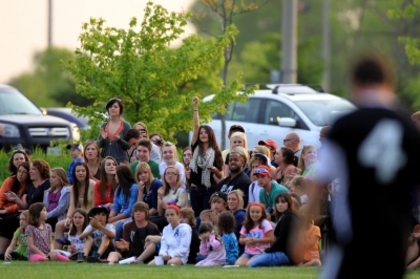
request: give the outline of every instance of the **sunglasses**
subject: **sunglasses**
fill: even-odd
[[[253,172],[256,173],[270,173],[264,168],[255,168]]]
[[[139,129],[138,131],[141,133],[146,133],[146,130],[144,129]]]
[[[284,138],[283,143],[285,143],[292,140],[293,139],[285,139]]]
[[[108,99],[110,100],[108,102],[116,100],[117,101],[121,102],[123,101],[119,98],[115,97],[115,98]]]
[[[16,149],[18,150],[13,150],[13,154],[18,153],[26,153],[25,150],[21,149]]]

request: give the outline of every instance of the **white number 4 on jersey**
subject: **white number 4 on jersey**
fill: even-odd
[[[376,124],[373,129],[361,144],[358,151],[358,160],[361,165],[365,167],[371,167],[375,168],[375,175],[378,182],[382,184],[389,184],[395,179],[399,170],[405,166],[407,160],[406,155],[402,149],[403,132],[403,128],[397,121],[390,119],[385,119]]]

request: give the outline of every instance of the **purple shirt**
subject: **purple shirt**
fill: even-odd
[[[48,205],[47,212],[49,212],[53,210],[57,207],[59,200],[61,196],[61,190],[55,193],[53,192],[49,192],[48,195]]]

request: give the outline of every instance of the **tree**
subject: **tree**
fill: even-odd
[[[198,26],[200,26],[201,30],[213,36],[218,36],[203,28],[201,22],[207,15],[209,9],[219,24],[220,30],[220,34],[224,35],[227,34],[229,29],[234,27],[233,22],[233,17],[237,15],[254,11],[271,1],[269,0],[262,0],[260,5],[255,4],[258,1],[247,1],[243,0],[239,3],[234,0],[201,0],[201,2],[204,6],[204,10],[195,14],[195,21]],[[229,65],[233,57],[233,52],[235,44],[235,37],[232,35],[229,39],[229,43],[224,48],[223,54],[224,62],[222,72],[223,85],[225,89],[228,85]],[[226,126],[225,115],[221,114],[221,129],[222,135],[226,135]],[[222,136],[221,148],[224,149],[226,145],[226,138]]]
[[[64,106],[70,101],[79,105],[88,105],[90,101],[76,94],[74,82],[72,78],[62,67],[61,62],[65,63],[75,57],[72,51],[64,48],[52,47],[35,53],[33,58],[34,70],[30,72],[23,73],[16,77],[12,78],[9,84],[21,90],[24,94],[38,105],[46,107],[53,106]]]
[[[148,2],[145,9],[144,18],[138,31],[138,23],[136,18],[131,19],[128,30],[105,26],[105,20],[92,18],[89,23],[84,23],[80,37],[81,47],[76,50],[76,59],[67,64],[66,68],[75,78],[77,92],[87,98],[95,98],[95,102],[91,106],[84,108],[74,106],[82,115],[91,117],[94,124],[102,120],[98,115],[98,111],[104,111],[104,104],[111,98],[117,96],[123,99],[125,106],[124,118],[131,123],[139,121],[147,123],[149,130],[159,132],[169,139],[173,139],[173,132],[190,130],[192,126],[192,116],[191,101],[193,96],[202,93],[186,90],[191,87],[191,81],[196,80],[214,69],[214,61],[219,61],[224,47],[228,45],[235,34],[234,28],[230,27],[226,29],[226,33],[216,39],[203,44],[203,40],[193,35],[182,40],[182,45],[175,49],[169,50],[170,43],[179,38],[190,15],[170,13],[161,6]],[[200,114],[204,120],[209,120],[211,112],[224,112],[226,103],[236,100],[245,100],[249,91],[244,94],[237,94],[242,85],[237,82],[233,83],[228,87],[223,87],[220,79],[217,85],[213,84],[217,89],[215,98],[210,102],[201,103]],[[178,93],[183,89],[183,94]]]

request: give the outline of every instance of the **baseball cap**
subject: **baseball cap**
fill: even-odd
[[[253,175],[260,174],[260,175],[269,176],[271,175],[271,170],[268,166],[264,165],[261,165],[259,166],[253,170]]]
[[[274,143],[276,142],[270,139],[266,139],[268,140],[260,140],[258,143],[258,145],[264,145],[270,147],[271,147],[275,150],[279,149],[278,148],[276,143]]]
[[[239,125],[232,125],[229,130],[229,132],[236,131],[242,132],[245,133],[245,131],[243,127]]]
[[[74,144],[69,144],[67,145],[67,149],[73,149],[71,148],[77,149],[82,152],[83,152],[84,149],[82,144],[78,143],[72,143]]]
[[[89,211],[88,216],[89,218],[94,216],[100,213],[105,213],[107,215],[107,219],[109,215],[109,211],[107,207],[103,206],[98,206],[93,208]]]
[[[213,199],[213,198],[218,197],[222,198],[227,204],[227,194],[226,194],[222,192],[218,191],[218,192],[213,193],[210,198],[209,202],[211,203]]]

